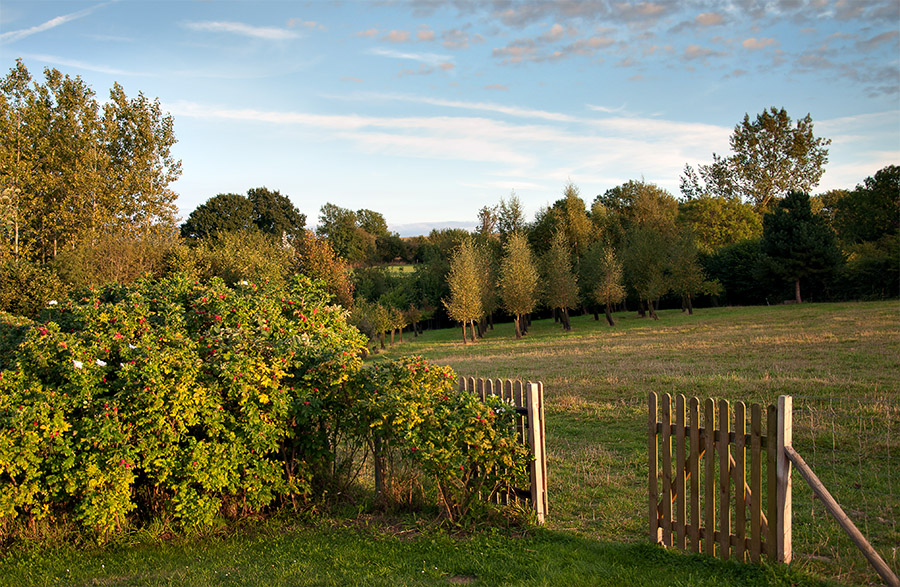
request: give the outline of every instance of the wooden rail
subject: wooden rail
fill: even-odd
[[[893,587],[900,587],[900,581],[898,577],[866,539],[804,460],[791,446],[784,446],[784,452],[786,456],[793,464],[801,475],[807,482],[815,494],[822,502],[826,509],[845,531],[888,586]]]

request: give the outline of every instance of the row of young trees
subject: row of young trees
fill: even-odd
[[[0,202],[0,261],[11,259],[45,262],[82,244],[92,245],[104,233],[117,232],[145,238],[173,230],[176,224],[176,194],[168,187],[181,174],[181,163],[170,154],[175,141],[173,118],[163,113],[158,100],[151,100],[142,94],[130,99],[118,83],[113,86],[105,103],[98,100],[93,90],[78,77],[71,77],[51,68],[45,69],[43,83],[34,80],[21,59],[0,82]]]

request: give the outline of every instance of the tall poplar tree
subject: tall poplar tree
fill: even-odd
[[[510,233],[504,248],[503,257],[500,268],[499,290],[503,308],[514,317],[516,338],[521,338],[523,330],[522,325],[522,320],[525,315],[532,312],[537,302],[537,290],[539,277],[527,239],[524,235],[518,232]]]
[[[571,326],[569,315],[569,309],[576,307],[578,303],[578,287],[577,278],[572,269],[571,253],[566,235],[562,232],[558,232],[554,237],[549,250],[543,256],[541,260],[542,294],[543,302],[550,308],[559,311],[562,326],[565,331],[571,331]]]
[[[479,272],[481,266],[473,239],[469,237],[462,241],[451,257],[450,264],[450,270],[447,276],[447,281],[450,291],[450,298],[442,300],[450,318],[462,323],[463,342],[466,343],[466,333],[467,325],[471,325],[471,341],[475,342],[475,321],[480,319],[483,314],[482,295],[482,287]]]

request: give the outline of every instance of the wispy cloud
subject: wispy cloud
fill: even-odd
[[[249,25],[244,23],[228,21],[203,21],[201,22],[186,22],[183,27],[200,32],[221,32],[235,34],[252,38],[275,41],[279,41],[292,39],[300,37],[295,31],[274,27],[264,27]]]
[[[379,56],[399,59],[416,61],[434,67],[438,67],[444,64],[453,62],[453,58],[450,56],[431,53],[427,53],[403,52],[384,48],[376,47],[368,50],[367,53]]]
[[[579,118],[556,112],[512,106],[490,102],[472,102],[397,93],[361,92],[348,96],[333,96],[337,99],[366,100],[364,101],[380,100],[424,104],[439,107],[497,113],[522,118],[529,118],[560,122],[578,122]],[[496,84],[490,89],[503,89],[506,87]]]
[[[52,65],[66,67],[110,75],[123,76],[152,76],[153,74],[142,72],[128,71],[100,64],[92,63],[50,55],[42,54],[22,54],[23,58],[40,62]]]
[[[82,18],[105,6],[110,4],[110,2],[105,2],[82,10],[65,15],[56,17],[39,25],[25,29],[7,32],[0,34],[0,42],[4,43],[17,41],[35,34],[49,30],[77,19]]]

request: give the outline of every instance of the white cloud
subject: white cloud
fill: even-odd
[[[286,40],[298,38],[298,34],[292,31],[275,27],[262,27],[250,25],[244,23],[227,21],[204,21],[202,22],[189,22],[184,24],[184,27],[194,31],[205,32],[219,32],[230,33],[253,38],[276,41]]]
[[[376,47],[368,50],[367,52],[374,55],[392,58],[416,61],[434,67],[438,67],[447,63],[452,63],[453,58],[449,56],[431,53],[423,53],[403,52],[390,49],[380,48]]]
[[[140,72],[128,71],[99,64],[96,64],[44,54],[23,54],[22,57],[26,59],[32,59],[41,62],[57,66],[67,67],[100,73],[109,75],[126,76],[149,76],[153,74]]]
[[[100,8],[110,4],[110,2],[106,2],[72,13],[54,18],[39,25],[25,29],[7,32],[0,34],[0,42],[12,42],[17,41],[32,35],[52,29],[74,20],[81,18],[90,14]]]
[[[752,50],[757,50],[762,49],[766,47],[775,45],[778,43],[772,38],[756,38],[753,37],[745,39],[742,43],[742,45],[745,49]]]

